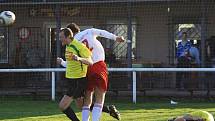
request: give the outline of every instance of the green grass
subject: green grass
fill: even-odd
[[[113,102],[117,107],[121,114],[122,120],[123,121],[165,121],[170,118],[175,116],[184,114],[192,111],[202,109],[200,110],[205,110],[211,112],[214,116],[215,112],[215,106],[213,102],[203,101],[179,101],[179,105],[171,105],[169,104],[169,100],[164,100],[160,101],[156,100],[158,101],[143,101],[145,102],[135,104],[127,102],[121,101]],[[26,101],[18,100],[10,100],[12,99],[7,100],[3,99],[5,100],[0,100],[0,121],[69,121],[66,117],[65,115],[64,115],[59,111],[57,102],[45,101],[38,101],[24,100]],[[103,113],[101,121],[113,121],[116,119],[114,119],[107,114]],[[75,110],[76,111],[79,118],[81,118],[81,112],[76,107]],[[75,107],[74,103],[71,107]]]

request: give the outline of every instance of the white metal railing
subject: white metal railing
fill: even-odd
[[[108,71],[112,71],[117,72],[115,71],[126,72],[133,72],[133,87],[132,91],[133,97],[133,102],[136,103],[136,72],[188,72],[192,71],[199,72],[215,72],[215,68],[108,68]],[[23,72],[51,72],[52,74],[52,79],[51,77],[52,83],[52,92],[51,97],[54,102],[55,98],[55,72],[64,72],[65,70],[65,68],[37,68],[33,69],[34,68],[30,69],[0,69],[0,73],[3,72],[18,72],[16,73]]]

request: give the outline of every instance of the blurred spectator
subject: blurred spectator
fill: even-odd
[[[105,59],[107,63],[109,66],[110,67],[112,67],[115,62],[116,64],[116,56],[113,51],[112,49],[108,48],[106,48],[106,53],[105,57],[107,57]]]
[[[198,49],[195,45],[195,44],[192,43],[192,45],[188,52],[188,55],[187,55],[189,58],[191,62],[191,67],[199,67],[200,65],[200,54]]]
[[[137,52],[136,48],[132,48],[132,55],[133,53],[132,57],[135,59],[137,59]]]
[[[189,56],[189,49],[191,48],[192,44],[187,38],[187,34],[188,33],[184,32],[182,34],[182,40],[178,43],[176,55],[177,61],[177,67],[180,68],[188,68],[192,66],[190,64],[191,60]],[[188,77],[189,75],[185,72],[178,72],[176,76],[176,88],[184,89],[184,80],[189,78]]]

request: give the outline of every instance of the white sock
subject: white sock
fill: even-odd
[[[102,109],[103,105],[101,104],[95,103],[92,111],[92,121],[99,121],[102,113]]]
[[[89,121],[90,107],[86,106],[83,106],[82,109],[82,121]]]

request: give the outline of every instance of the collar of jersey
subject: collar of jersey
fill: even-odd
[[[78,40],[73,39],[68,45],[68,46],[74,44],[76,40],[77,41]]]

